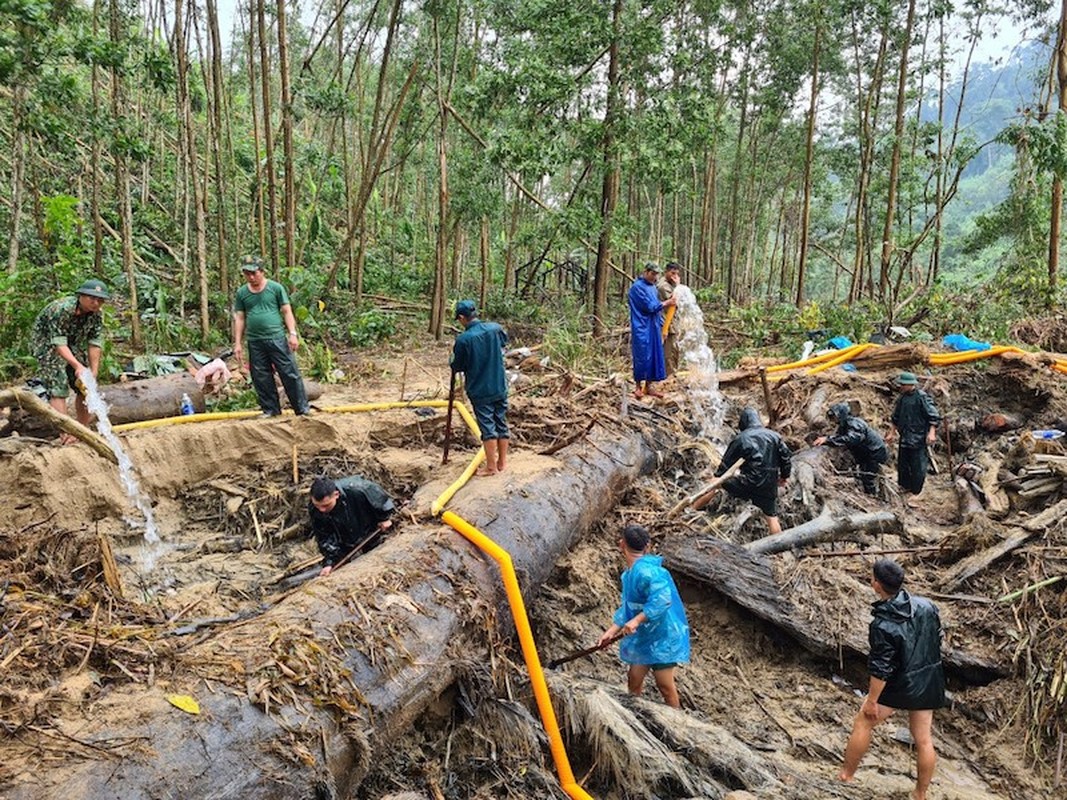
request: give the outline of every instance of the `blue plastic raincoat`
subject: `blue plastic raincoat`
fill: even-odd
[[[634,378],[636,382],[666,380],[666,368],[663,346],[661,312],[664,304],[659,300],[656,288],[641,277],[634,282],[629,291],[629,303],[631,327],[631,344]]]
[[[677,663],[688,663],[690,656],[690,632],[685,610],[671,575],[662,565],[662,556],[644,555],[622,574],[622,604],[615,614],[612,622],[620,627],[642,611],[648,619],[639,626],[634,634],[622,639],[620,645],[620,657],[626,663],[642,665]]]

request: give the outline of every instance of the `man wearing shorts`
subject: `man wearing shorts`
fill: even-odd
[[[453,373],[463,372],[465,379],[465,391],[471,402],[480,431],[486,458],[485,466],[476,474],[484,476],[496,474],[505,470],[509,438],[509,433],[506,420],[508,388],[503,352],[508,340],[506,333],[498,323],[480,321],[474,301],[467,299],[456,304],[455,317],[464,326],[464,331],[456,338],[450,362]]]
[[[621,575],[622,601],[614,616],[612,625],[603,633],[598,642],[599,646],[606,646],[621,632],[620,658],[628,664],[628,692],[640,696],[647,675],[652,672],[657,687],[668,705],[679,709],[680,701],[675,682],[675,672],[678,664],[687,663],[690,657],[690,634],[685,610],[671,575],[662,565],[662,557],[648,554],[650,534],[643,526],[627,525],[618,543],[628,568]]]
[[[781,526],[777,514],[778,487],[785,484],[791,473],[791,451],[779,434],[763,426],[758,413],[754,408],[746,407],[741,413],[739,421],[739,432],[729,444],[715,475],[719,478],[740,459],[745,459],[739,475],[726,481],[722,486],[730,495],[751,501],[765,514],[770,534],[781,533]],[[694,504],[694,508],[702,507],[715,495],[711,491]]]
[[[878,598],[872,607],[872,620],[869,627],[869,691],[854,722],[839,779],[847,782],[853,780],[861,759],[870,745],[873,729],[884,721],[897,709],[907,710],[910,730],[915,746],[917,765],[917,781],[911,800],[926,800],[936,763],[936,756],[931,731],[934,710],[945,706],[945,686],[940,647],[942,631],[938,610],[928,599],[911,595],[903,589],[904,571],[896,562],[885,558],[877,560],[872,568],[871,586]]]
[[[38,378],[43,385],[52,408],[65,416],[68,412],[67,401],[71,388],[75,390],[76,418],[82,425],[89,425],[89,413],[81,386],[81,375],[86,369],[96,378],[101,360],[103,327],[101,309],[110,296],[105,284],[101,280],[91,279],[84,282],[73,295],[55,300],[44,307],[35,320],[31,337],[31,350],[39,365]]]

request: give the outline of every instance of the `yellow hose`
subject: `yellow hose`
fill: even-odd
[[[829,352],[803,360],[782,364],[767,367],[766,372],[769,374],[815,365],[835,358],[846,352],[853,350],[857,345],[853,345],[842,350],[833,350]]]
[[[806,374],[813,375],[849,361],[868,349],[875,346],[872,342],[863,344],[855,345],[841,350],[838,356],[808,370]]]
[[[676,306],[670,306],[666,308],[662,329],[662,340],[666,342],[669,332],[671,323],[676,310]]]
[[[499,567],[529,675],[536,702],[549,740],[550,749],[562,788],[573,800],[592,800],[591,796],[577,784],[566,752],[533,637],[517,577],[509,554],[468,522],[451,511],[445,511],[441,519],[497,562]]]

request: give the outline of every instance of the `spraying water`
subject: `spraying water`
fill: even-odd
[[[91,414],[96,414],[98,432],[108,443],[117,458],[120,478],[124,489],[133,506],[140,514],[144,521],[127,516],[124,521],[133,529],[143,528],[143,534],[146,547],[144,551],[144,566],[147,571],[153,568],[160,537],[150,502],[140,489],[131,459],[124,449],[118,437],[114,432],[108,416],[108,406],[101,395],[92,373],[88,370],[84,370],[80,377],[86,388],[86,404]]]
[[[704,325],[704,317],[693,293],[687,286],[678,285],[672,294],[677,300],[677,311],[673,320],[673,327],[677,335],[677,345],[688,369],[687,393],[692,404],[692,415],[701,436],[718,440],[725,415],[725,400],[719,391],[716,359],[709,345]]]

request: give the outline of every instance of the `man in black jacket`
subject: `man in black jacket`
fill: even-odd
[[[926,800],[936,761],[931,729],[934,710],[945,705],[945,688],[940,649],[941,625],[937,607],[925,598],[910,595],[903,589],[904,571],[895,561],[879,558],[872,570],[871,586],[879,599],[872,606],[872,620],[869,630],[869,691],[855,720],[839,777],[843,781],[851,781],[863,756],[869,747],[873,729],[898,709],[906,709],[917,758],[917,784],[912,796],[913,800]]]
[[[888,461],[888,453],[884,439],[867,424],[862,418],[852,415],[849,405],[845,403],[836,403],[830,407],[826,416],[838,426],[836,432],[829,436],[820,436],[814,440],[813,445],[818,446],[825,444],[832,447],[846,447],[855,459],[859,472],[859,476],[865,492],[870,495],[876,495],[876,481],[880,470],[880,466]]]
[[[308,507],[313,533],[325,564],[319,575],[329,575],[334,566],[354,550],[368,545],[372,548],[377,545],[381,533],[390,528],[393,523],[390,518],[395,509],[393,501],[378,484],[357,476],[351,476],[334,481],[324,477],[315,478],[310,489],[311,499]]]
[[[892,413],[890,430],[884,441],[891,442],[899,435],[897,461],[898,483],[904,491],[916,496],[922,492],[928,468],[928,446],[936,441],[937,428],[941,421],[941,415],[928,395],[918,388],[918,380],[912,372],[901,372],[895,382],[901,393],[897,400]],[[918,501],[909,497],[908,504],[914,506]]]
[[[739,432],[729,444],[715,475],[720,477],[739,460],[745,459],[739,475],[726,481],[722,486],[730,495],[750,501],[762,510],[766,516],[770,534],[781,533],[781,527],[777,514],[777,498],[779,486],[785,484],[791,472],[791,451],[779,434],[763,426],[758,413],[754,408],[746,407],[740,415]],[[712,490],[693,503],[693,508],[699,509],[707,505],[717,490]]]

